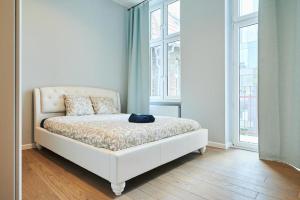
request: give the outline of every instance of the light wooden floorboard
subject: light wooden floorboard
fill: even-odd
[[[233,149],[225,151],[220,149],[208,148],[207,152],[203,155],[196,153],[192,153],[137,177],[127,181],[125,190],[123,195],[119,197],[115,197],[111,190],[109,182],[108,182],[88,171],[61,157],[46,149],[39,151],[35,149],[27,150],[23,151],[23,200],[80,200],[82,199],[97,200],[101,199],[106,200],[112,199],[125,200],[153,200],[157,199],[168,200],[179,200],[183,199],[188,200],[300,200],[300,173],[291,167],[280,163],[259,160],[257,153]]]

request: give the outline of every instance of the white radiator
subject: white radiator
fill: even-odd
[[[150,114],[154,115],[167,116],[176,117],[180,117],[180,106],[178,105],[150,105]]]

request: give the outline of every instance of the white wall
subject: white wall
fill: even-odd
[[[181,3],[181,33],[182,55],[182,117],[186,117],[194,119],[200,122],[202,126],[209,129],[209,141],[225,144],[226,139],[225,132],[226,125],[225,120],[225,66],[227,61],[225,55],[226,42],[225,37],[225,1],[221,0],[183,0]]]
[[[127,88],[126,42],[127,38],[126,32],[127,28],[127,14],[126,9],[110,0],[27,0],[23,2],[23,19],[22,23],[23,29],[23,57],[22,62],[23,72],[22,76],[23,92],[23,144],[33,143],[33,129],[32,124],[33,122],[32,91],[34,87],[51,86],[70,85],[93,86],[114,89],[120,91],[122,107],[123,111],[126,110]]]
[[[1,95],[0,106],[0,160],[1,164],[0,169],[0,199],[11,200],[15,199],[15,47],[14,49],[15,41],[14,37],[15,35],[15,1],[9,0],[1,0],[0,3],[0,91]]]

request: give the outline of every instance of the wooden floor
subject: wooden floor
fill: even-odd
[[[145,200],[161,199],[172,200],[232,200],[249,200],[253,199],[260,200],[269,200],[273,199],[290,200],[296,200],[300,199],[300,173],[288,166],[277,163],[259,161],[257,153],[238,150],[230,150],[226,151],[218,149],[209,148],[204,156],[194,153],[190,154],[135,178],[127,182],[124,193],[121,197],[116,198],[111,191],[109,183],[97,176],[45,149],[39,151],[34,149],[23,151],[23,200],[49,200],[62,199],[60,200],[93,199],[97,200],[104,199]]]

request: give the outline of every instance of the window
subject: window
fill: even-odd
[[[167,102],[180,101],[180,86],[181,82],[180,75],[181,60],[180,33],[180,0],[154,0],[150,2],[150,51],[151,73],[151,95],[150,100],[152,101]]]
[[[236,130],[234,136],[234,145],[250,149],[257,149],[258,137],[257,114],[258,106],[257,108],[258,66],[258,19],[257,15],[258,11],[258,0],[234,0],[234,15],[233,19],[234,29],[234,59],[235,89],[235,110],[235,114]]]
[[[168,9],[167,7],[168,13],[168,35],[175,34],[173,33],[178,33],[180,30],[180,1],[175,1],[175,2],[168,4]]]
[[[172,42],[168,43],[167,48],[168,53],[167,58],[168,71],[167,78],[168,78],[167,83],[167,95],[170,97],[175,97],[173,98],[179,97],[180,93],[179,89],[180,87],[179,73],[180,65],[180,60],[181,62],[180,55],[180,41],[174,41],[176,42]]]
[[[161,37],[161,11],[162,10],[158,9],[151,12],[151,18],[150,16],[151,22],[151,40],[153,40],[157,39]]]
[[[162,50],[161,46],[152,46],[151,49],[150,53],[151,55],[151,96],[155,97],[159,97],[162,96],[163,92],[161,87],[162,83],[162,79],[161,78],[163,73],[162,68]]]
[[[258,11],[258,5],[259,1],[257,0],[240,0],[239,3],[239,16],[242,16],[254,13],[257,13]]]

